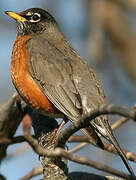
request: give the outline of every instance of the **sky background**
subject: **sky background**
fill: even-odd
[[[89,20],[88,16],[89,12],[87,0],[68,0],[70,1],[62,0],[25,0],[21,1],[17,0],[0,0],[0,56],[1,54],[0,63],[0,103],[7,100],[11,96],[15,90],[12,84],[10,76],[10,64],[12,48],[13,43],[16,37],[16,25],[15,21],[10,18],[3,13],[8,10],[19,12],[29,8],[36,7],[40,7],[45,9],[51,13],[56,19],[59,24],[62,31],[75,49],[91,64],[88,54],[88,38],[90,30],[89,27]],[[114,58],[109,62],[107,61],[99,66],[95,68],[103,84],[107,98],[110,103],[118,104],[122,104],[131,107],[135,104],[136,95],[135,87],[130,81],[121,67],[115,62]],[[10,146],[7,153],[8,155],[2,163],[0,168],[0,172],[7,177],[8,180],[17,180],[28,173],[34,166],[35,164],[40,165],[40,162],[37,155],[33,151],[29,149],[27,151],[25,150],[26,144],[24,143],[18,145]],[[91,159],[102,162],[115,168],[120,169],[127,172],[126,169],[121,160],[118,156],[115,156],[100,150],[91,146],[89,146],[78,152],[81,154]],[[136,152],[136,144],[134,143],[135,139],[135,124],[131,121],[115,131],[116,136],[121,146],[127,149],[131,149],[132,151]],[[69,162],[69,171],[82,171],[91,172],[104,175],[105,173],[95,170],[89,167]],[[19,135],[23,134],[21,124],[15,135]],[[25,152],[19,155],[18,152],[21,149]],[[132,163],[132,167],[136,169],[136,165]],[[131,20],[131,23],[136,24],[135,20]],[[112,122],[119,117],[115,117],[117,118],[112,118],[111,122]],[[74,144],[68,146],[72,147]],[[37,177],[32,179],[38,179]]]

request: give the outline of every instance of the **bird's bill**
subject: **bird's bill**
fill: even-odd
[[[12,18],[19,21],[23,22],[27,21],[25,18],[14,12],[8,11],[5,12],[5,13]]]

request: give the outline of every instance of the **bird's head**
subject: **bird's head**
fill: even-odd
[[[36,34],[44,32],[50,26],[57,24],[54,18],[46,11],[42,9],[38,8],[32,8],[30,9],[29,9],[19,13],[17,13],[9,11],[4,12],[11,17],[16,20],[18,28],[18,34],[21,35],[25,35]]]

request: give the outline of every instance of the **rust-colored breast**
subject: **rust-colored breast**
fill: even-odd
[[[11,70],[11,76],[14,84],[21,97],[34,108],[42,112],[44,112],[47,114],[56,114],[60,113],[54,106],[46,97],[30,75],[29,72],[29,55],[27,51],[26,45],[26,41],[32,37],[30,36],[18,36],[14,44],[13,49],[12,55]]]

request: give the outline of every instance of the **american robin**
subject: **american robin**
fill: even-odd
[[[37,8],[32,8],[20,13],[10,12],[5,13],[17,21],[18,35],[13,47],[11,66],[11,75],[15,88],[23,99],[27,103],[37,110],[49,116],[58,117],[66,117],[73,122],[78,121],[82,116],[103,104],[107,104],[102,86],[93,70],[87,63],[71,46],[60,30],[56,21],[47,11]],[[134,175],[133,171],[113,134],[109,123],[108,116],[103,115],[90,122],[90,126],[82,130],[101,148],[104,148],[103,144],[100,138],[101,135],[114,145],[131,175]]]

